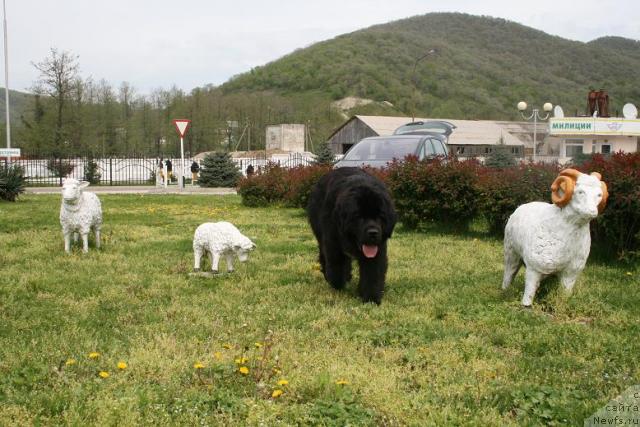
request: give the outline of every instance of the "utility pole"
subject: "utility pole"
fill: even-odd
[[[5,71],[5,96],[6,118],[6,128],[7,148],[11,148],[10,121],[9,96],[9,84],[8,61],[8,50],[7,31],[6,8],[6,0],[3,0],[3,15],[4,37],[4,49]]]

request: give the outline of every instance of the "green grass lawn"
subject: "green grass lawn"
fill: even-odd
[[[278,208],[252,209],[243,207],[238,196],[101,195],[104,215],[103,248],[83,255],[78,244],[71,255],[65,255],[58,217],[58,195],[28,195],[13,203],[0,203],[0,425],[266,425],[504,425],[577,424],[626,388],[640,383],[640,305],[638,268],[590,260],[571,297],[564,296],[554,278],[544,282],[533,309],[521,309],[522,271],[509,291],[501,292],[502,264],[501,241],[485,237],[481,224],[465,235],[411,232],[398,227],[390,242],[387,290],[381,306],[360,303],[353,282],[344,293],[332,290],[317,269],[315,241],[302,210]],[[194,230],[201,222],[229,220],[258,245],[247,264],[236,263],[236,272],[211,278],[190,276],[193,264],[191,244]],[[126,370],[116,367],[121,360],[127,363]]]

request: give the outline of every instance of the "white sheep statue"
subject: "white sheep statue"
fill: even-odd
[[[88,235],[93,227],[95,234],[95,244],[96,248],[100,248],[100,232],[102,221],[102,212],[100,200],[94,193],[83,191],[90,183],[70,178],[64,180],[62,188],[62,202],[60,212],[60,222],[64,237],[64,244],[65,252],[70,253],[71,249],[71,243],[72,233],[74,241],[78,241],[78,234],[82,237],[83,247],[83,252],[88,253]]]
[[[218,266],[221,255],[224,255],[226,259],[228,272],[233,272],[233,258],[235,253],[241,262],[247,261],[249,252],[255,248],[255,244],[250,239],[245,236],[232,224],[228,222],[218,222],[216,223],[204,223],[197,227],[194,234],[193,244],[194,256],[195,259],[194,268],[195,273],[200,271],[201,259],[204,254],[208,252],[210,256],[212,273],[218,273]]]
[[[526,267],[524,296],[521,304],[526,307],[530,307],[541,280],[548,275],[557,273],[563,286],[567,292],[571,292],[577,278],[585,266],[590,250],[591,241],[589,223],[604,209],[608,196],[607,186],[596,171],[588,175],[573,169],[566,169],[561,171],[551,186],[553,204],[541,202],[532,202],[519,206],[510,217],[505,228],[504,247],[504,274],[502,288],[507,289],[523,263]]]

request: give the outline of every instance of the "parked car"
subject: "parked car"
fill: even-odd
[[[417,121],[408,123],[398,128],[394,131],[394,135],[398,135],[417,132],[425,132],[441,134],[447,137],[452,133],[456,126],[449,122],[440,120],[430,120],[428,121]]]
[[[448,149],[446,143],[446,137],[442,135],[429,133],[418,132],[410,134],[365,138],[354,145],[335,165],[336,168],[350,166],[360,167],[364,166],[379,167],[384,167],[395,159],[401,160],[410,155],[416,156],[420,160],[427,158],[434,158],[438,156],[448,156]]]

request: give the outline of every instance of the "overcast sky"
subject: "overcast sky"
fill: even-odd
[[[640,40],[640,0],[590,0],[570,1],[553,0],[503,1],[449,0],[445,1],[407,0],[380,1],[376,0],[271,1],[165,0],[116,0],[102,1],[80,0],[6,0],[9,48],[10,88],[27,92],[39,75],[31,64],[45,59],[52,47],[78,54],[82,77],[104,78],[117,87],[123,80],[131,83],[138,93],[147,93],[158,87],[168,88],[173,85],[187,91],[208,84],[220,85],[234,75],[274,60],[296,49],[355,30],[407,17],[434,12],[459,12],[505,18],[555,35],[574,40],[587,41],[606,35],[614,35]]]

